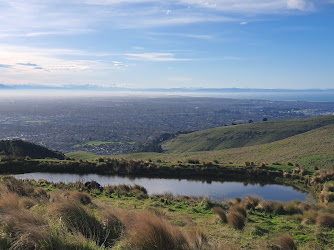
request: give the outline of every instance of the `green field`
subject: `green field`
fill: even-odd
[[[74,148],[85,147],[89,146],[94,147],[102,145],[113,144],[117,144],[122,145],[126,143],[132,145],[136,143],[134,142],[118,142],[102,141],[90,141],[88,142],[87,142],[83,144],[78,144],[73,146]]]
[[[98,158],[99,156],[100,158],[100,156],[93,153],[88,152],[84,151],[77,151],[75,152],[67,153],[66,156],[72,158],[76,159],[89,160],[94,160]]]

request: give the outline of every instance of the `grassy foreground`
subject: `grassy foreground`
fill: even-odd
[[[2,176],[0,184],[0,249],[167,249],[327,249],[331,249],[334,243],[334,203],[322,204],[303,203],[298,201],[286,203],[263,201],[256,197],[248,197],[242,200],[238,199],[224,202],[213,202],[206,198],[174,197],[168,194],[162,195],[148,196],[144,187],[124,185],[101,187],[96,182],[82,183],[53,183],[42,180],[36,181],[27,181],[17,180],[12,177]],[[334,189],[333,184],[330,188]]]

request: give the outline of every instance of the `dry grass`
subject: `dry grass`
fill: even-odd
[[[48,196],[48,195],[45,189],[44,189],[40,187],[36,188],[34,191],[34,195],[37,197],[42,197],[47,198]]]
[[[333,214],[325,213],[319,213],[317,217],[316,218],[316,225],[318,226],[332,228],[333,230],[334,226],[334,216]]]
[[[303,225],[307,224],[310,225],[310,224],[314,225],[316,223],[316,219],[318,215],[317,211],[313,210],[308,210],[303,213],[303,218],[302,223]]]
[[[62,201],[64,202],[59,202],[51,204],[48,208],[49,215],[53,217],[60,218],[68,229],[73,232],[79,232],[87,238],[91,239],[95,241],[99,241],[103,235],[103,229],[101,223],[97,219],[97,218],[78,203],[66,201]]]
[[[261,201],[261,199],[259,197],[255,196],[247,196],[244,200],[243,198],[242,204],[244,205],[245,209],[250,210],[254,210],[258,205]]]
[[[128,233],[129,237],[128,242],[130,248],[133,249],[151,250],[156,249],[162,250],[179,249],[189,249],[189,244],[185,236],[177,227],[173,226],[164,219],[153,214],[148,212],[145,212],[137,214],[134,224],[128,229]]]
[[[230,211],[227,216],[228,224],[237,229],[242,230],[244,228],[246,219],[243,215],[236,211]]]
[[[227,220],[226,211],[220,207],[214,207],[212,208],[215,213],[216,214],[217,214],[219,218],[222,223],[227,223]]]
[[[242,204],[238,205],[233,206],[231,211],[236,212],[240,214],[244,217],[246,218],[247,217],[247,213],[246,209],[242,206]]]
[[[91,203],[91,199],[89,195],[87,193],[83,193],[74,191],[75,192],[70,192],[69,199],[74,201],[79,202],[84,205],[87,205]]]
[[[283,235],[277,239],[274,245],[274,249],[281,250],[296,250],[297,248],[293,238],[290,235],[286,234],[284,235]]]

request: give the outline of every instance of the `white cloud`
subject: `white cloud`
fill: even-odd
[[[241,0],[243,1],[237,0],[180,0],[181,3],[193,5],[204,8],[209,8],[227,12],[244,13],[260,13],[258,14],[279,13],[286,10],[293,9],[302,11],[306,11],[310,9],[316,1],[314,0]]]
[[[125,54],[127,55],[129,60],[140,60],[144,61],[163,62],[182,61],[189,61],[192,59],[182,58],[176,58],[174,54],[172,53],[139,53],[135,54]]]
[[[244,22],[246,21],[242,22],[241,21],[240,25],[244,25],[248,24],[248,22]]]
[[[104,62],[98,59],[90,59],[92,54],[77,50],[61,49],[52,49],[36,48],[21,46],[0,45],[0,66],[4,65],[1,67],[0,82],[14,84],[26,84],[32,82],[36,84],[68,84],[83,83],[90,79],[94,79],[99,77],[99,75],[106,75],[113,71],[117,71],[127,66],[125,64],[119,61],[113,61],[109,62],[104,59]],[[73,56],[78,59],[64,59]],[[104,58],[103,54],[100,58]],[[98,55],[94,57],[99,57]]]

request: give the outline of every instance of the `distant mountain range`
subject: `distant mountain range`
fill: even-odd
[[[61,86],[39,85],[30,84],[22,85],[10,85],[0,84],[0,89],[13,90],[84,90],[107,91],[118,91],[151,92],[172,92],[184,92],[213,93],[218,93],[216,92],[225,93],[240,93],[259,92],[270,93],[299,92],[334,92],[334,89],[268,89],[246,88],[133,88],[111,87],[104,87],[96,85],[91,84],[81,85],[65,85]]]

